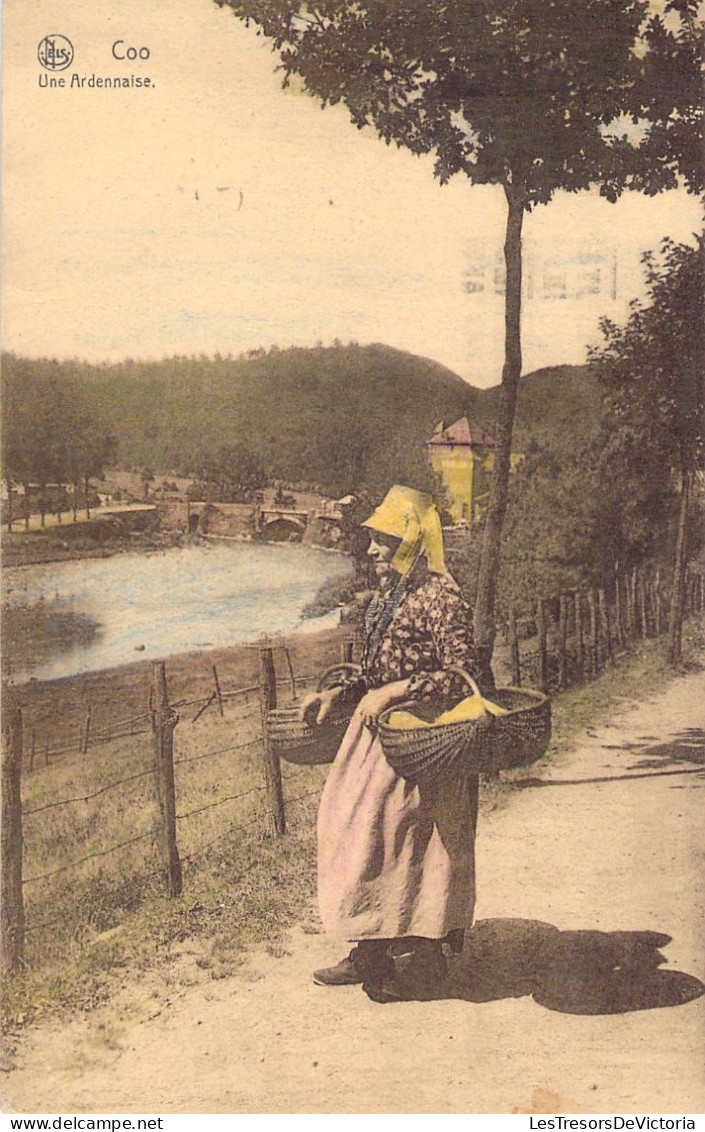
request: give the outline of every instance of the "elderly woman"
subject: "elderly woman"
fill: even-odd
[[[444,774],[426,786],[416,787],[397,775],[387,763],[376,731],[379,714],[394,703],[435,693],[461,695],[461,688],[450,668],[458,664],[473,673],[476,667],[468,608],[445,565],[440,520],[430,496],[396,485],[364,525],[372,534],[368,552],[380,584],[366,612],[362,676],[306,698],[303,711],[323,721],[339,697],[350,697],[358,704],[330,772],[321,801],[318,824],[318,884],[320,911],[325,931],[356,943],[348,957],[335,966],[314,972],[315,983],[328,986],[362,983],[370,997],[384,1002],[439,985],[447,973],[443,942],[458,951],[474,908],[474,849],[478,781],[461,770]]]

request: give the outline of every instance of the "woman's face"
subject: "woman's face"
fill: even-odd
[[[401,541],[402,540],[373,531],[367,553],[372,560],[376,576],[380,579],[387,578],[392,571],[391,561]]]

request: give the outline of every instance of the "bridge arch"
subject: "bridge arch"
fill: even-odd
[[[301,541],[306,528],[306,523],[293,516],[274,516],[266,521],[261,527],[258,534],[258,538],[263,541]]]

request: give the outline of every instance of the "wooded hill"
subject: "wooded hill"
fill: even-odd
[[[6,414],[28,400],[36,413],[52,415],[53,403],[76,399],[95,427],[113,434],[117,441],[116,458],[120,463],[165,472],[194,473],[205,453],[226,445],[243,445],[261,458],[269,479],[313,485],[330,495],[354,491],[378,494],[393,482],[406,482],[426,490],[432,486],[424,445],[438,420],[449,422],[464,414],[492,429],[498,405],[499,387],[478,390],[438,363],[380,344],[262,350],[240,358],[172,358],[157,362],[132,362],[95,366],[83,363],[36,361],[5,356],[3,368],[3,395]],[[558,435],[577,445],[600,417],[600,397],[595,381],[585,367],[564,366],[538,371],[522,379],[515,435],[515,450],[522,451],[532,438],[542,441]],[[13,421],[5,417],[5,429],[12,429]]]

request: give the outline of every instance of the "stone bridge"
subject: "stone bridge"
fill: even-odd
[[[160,504],[158,508],[160,523],[165,528],[188,530],[189,534],[201,533],[216,537],[235,537],[247,540],[302,542],[308,545],[332,548],[337,547],[342,537],[341,526],[343,517],[341,511],[334,507],[313,508],[308,510],[301,507],[282,507],[258,504],[211,503],[197,502]]]
[[[331,508],[305,510],[289,507],[259,506],[254,510],[255,538],[265,541],[300,541],[308,545],[334,547],[340,543],[342,513]]]
[[[274,524],[283,529],[286,525],[295,527],[299,532],[303,533],[316,516],[316,512],[286,508],[267,507],[258,507],[255,512],[256,528],[259,533],[263,533]]]

